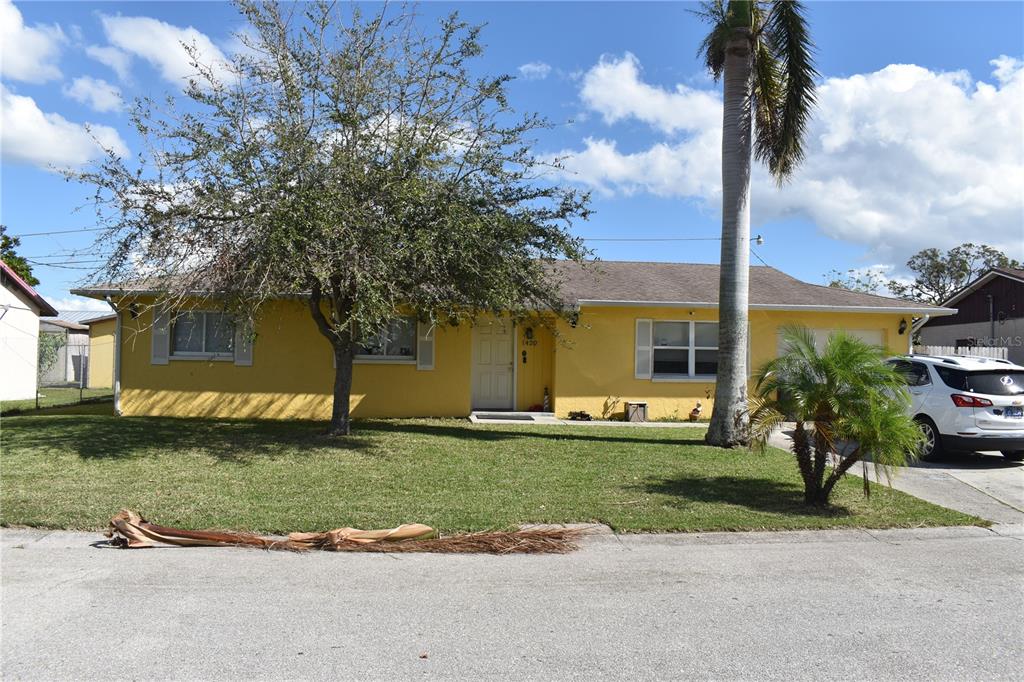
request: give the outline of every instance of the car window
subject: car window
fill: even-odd
[[[908,386],[924,386],[931,383],[927,368],[923,363],[913,362],[902,360],[894,360],[889,362],[895,371],[903,377]]]
[[[934,367],[941,380],[949,387],[953,389],[962,391],[969,390],[966,382],[967,373],[966,371],[936,364]]]
[[[908,377],[908,385],[915,386],[925,386],[931,384],[930,376],[926,365],[922,363],[915,362],[911,363],[910,375]]]
[[[993,370],[995,371],[974,372],[968,373],[967,380],[968,390],[977,393],[992,395],[1019,395],[1024,394],[1024,371]]]

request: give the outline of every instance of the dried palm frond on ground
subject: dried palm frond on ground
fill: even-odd
[[[181,546],[244,546],[275,550],[303,551],[312,550],[337,551],[461,553],[511,554],[516,553],[567,553],[577,548],[576,542],[583,533],[580,529],[558,528],[539,528],[505,532],[500,531],[471,533],[437,538],[434,528],[421,524],[404,524],[392,529],[366,531],[352,528],[341,528],[321,533],[292,533],[285,539],[270,538],[248,533],[228,531],[192,530],[160,526],[149,522],[136,512],[123,509],[112,518],[105,534],[113,545],[124,548],[143,548],[161,544]]]

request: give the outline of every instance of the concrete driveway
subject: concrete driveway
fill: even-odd
[[[290,554],[226,548],[103,549],[90,546],[99,534],[2,530],[0,536],[2,559],[2,678],[6,680],[102,680],[455,679],[980,680],[1023,679],[1024,545],[1021,537],[975,527],[918,530],[596,536],[575,553],[562,556],[514,556]]]
[[[952,453],[935,462],[918,461],[909,466],[895,469],[891,486],[925,500],[1000,524],[1009,524],[1024,527],[1024,463],[1007,461],[999,452]],[[784,429],[773,435],[770,444],[790,451],[791,441],[788,431]],[[868,472],[871,481],[890,485],[884,477],[877,479],[869,463]],[[862,467],[856,464],[849,472],[854,475],[862,475]]]

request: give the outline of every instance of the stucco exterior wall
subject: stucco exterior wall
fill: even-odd
[[[110,319],[89,324],[89,359],[88,388],[111,388],[113,384],[113,366],[116,320]]]
[[[549,397],[553,397],[554,392],[552,383],[555,354],[555,344],[551,331],[539,324],[522,324],[517,329],[517,345],[514,359],[517,370],[516,409],[523,411],[542,404],[545,387],[549,392]],[[527,338],[527,329],[532,330],[532,339]]]
[[[10,289],[6,286],[0,286],[0,370],[0,400],[17,400],[35,398],[37,382],[39,319],[38,307],[19,292]]]
[[[230,361],[171,359],[167,365],[151,365],[151,311],[145,310],[134,321],[128,313],[122,314],[121,409],[123,415],[150,415],[282,419],[329,419],[331,411],[334,373],[332,352],[329,343],[320,333],[303,302],[284,300],[269,303],[257,324],[252,366],[237,366]],[[414,364],[355,364],[351,407],[353,417],[464,416],[470,412],[470,329],[444,327],[436,330],[434,370],[418,370]]]
[[[334,371],[329,343],[319,334],[303,302],[279,301],[270,304],[257,324],[252,366],[237,366],[230,361],[171,359],[167,365],[151,365],[150,312],[143,312],[135,321],[123,314],[121,385],[121,410],[126,415],[199,416],[225,418],[328,419],[331,409]],[[559,321],[557,339],[540,325],[533,325],[533,340],[526,339],[527,324],[516,329],[516,409],[524,410],[542,403],[544,387],[549,388],[552,409],[562,417],[575,410],[584,410],[596,417],[620,418],[626,401],[641,400],[649,403],[649,418],[684,418],[699,400],[703,404],[705,417],[711,413],[714,383],[707,380],[660,381],[634,378],[635,319],[715,321],[716,310],[700,309],[584,307],[575,328]],[[353,417],[464,416],[471,411],[472,329],[467,326],[436,329],[434,370],[418,370],[414,364],[355,364],[351,405]],[[877,333],[891,353],[906,353],[907,336],[898,334],[899,314],[801,313],[751,311],[750,365],[753,369],[777,354],[779,326],[796,323],[819,329],[843,328]]]
[[[704,417],[709,417],[713,406],[714,382],[696,379],[670,380],[636,379],[634,374],[635,324],[636,319],[717,321],[718,310],[626,307],[583,308],[576,328],[561,323],[560,335],[564,342],[556,347],[555,378],[557,392],[554,402],[556,415],[566,417],[570,411],[585,411],[597,418],[621,418],[626,401],[647,401],[649,419],[684,419],[700,400]],[[779,328],[787,324],[800,324],[813,328],[879,331],[886,347],[894,354],[907,353],[907,336],[898,334],[899,321],[905,317],[897,314],[826,313],[767,311],[750,311],[750,340],[749,365],[752,371],[778,354]]]

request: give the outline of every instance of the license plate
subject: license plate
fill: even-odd
[[[1024,417],[1024,407],[1006,407],[1004,410],[1004,416],[1007,418],[1020,418]]]

